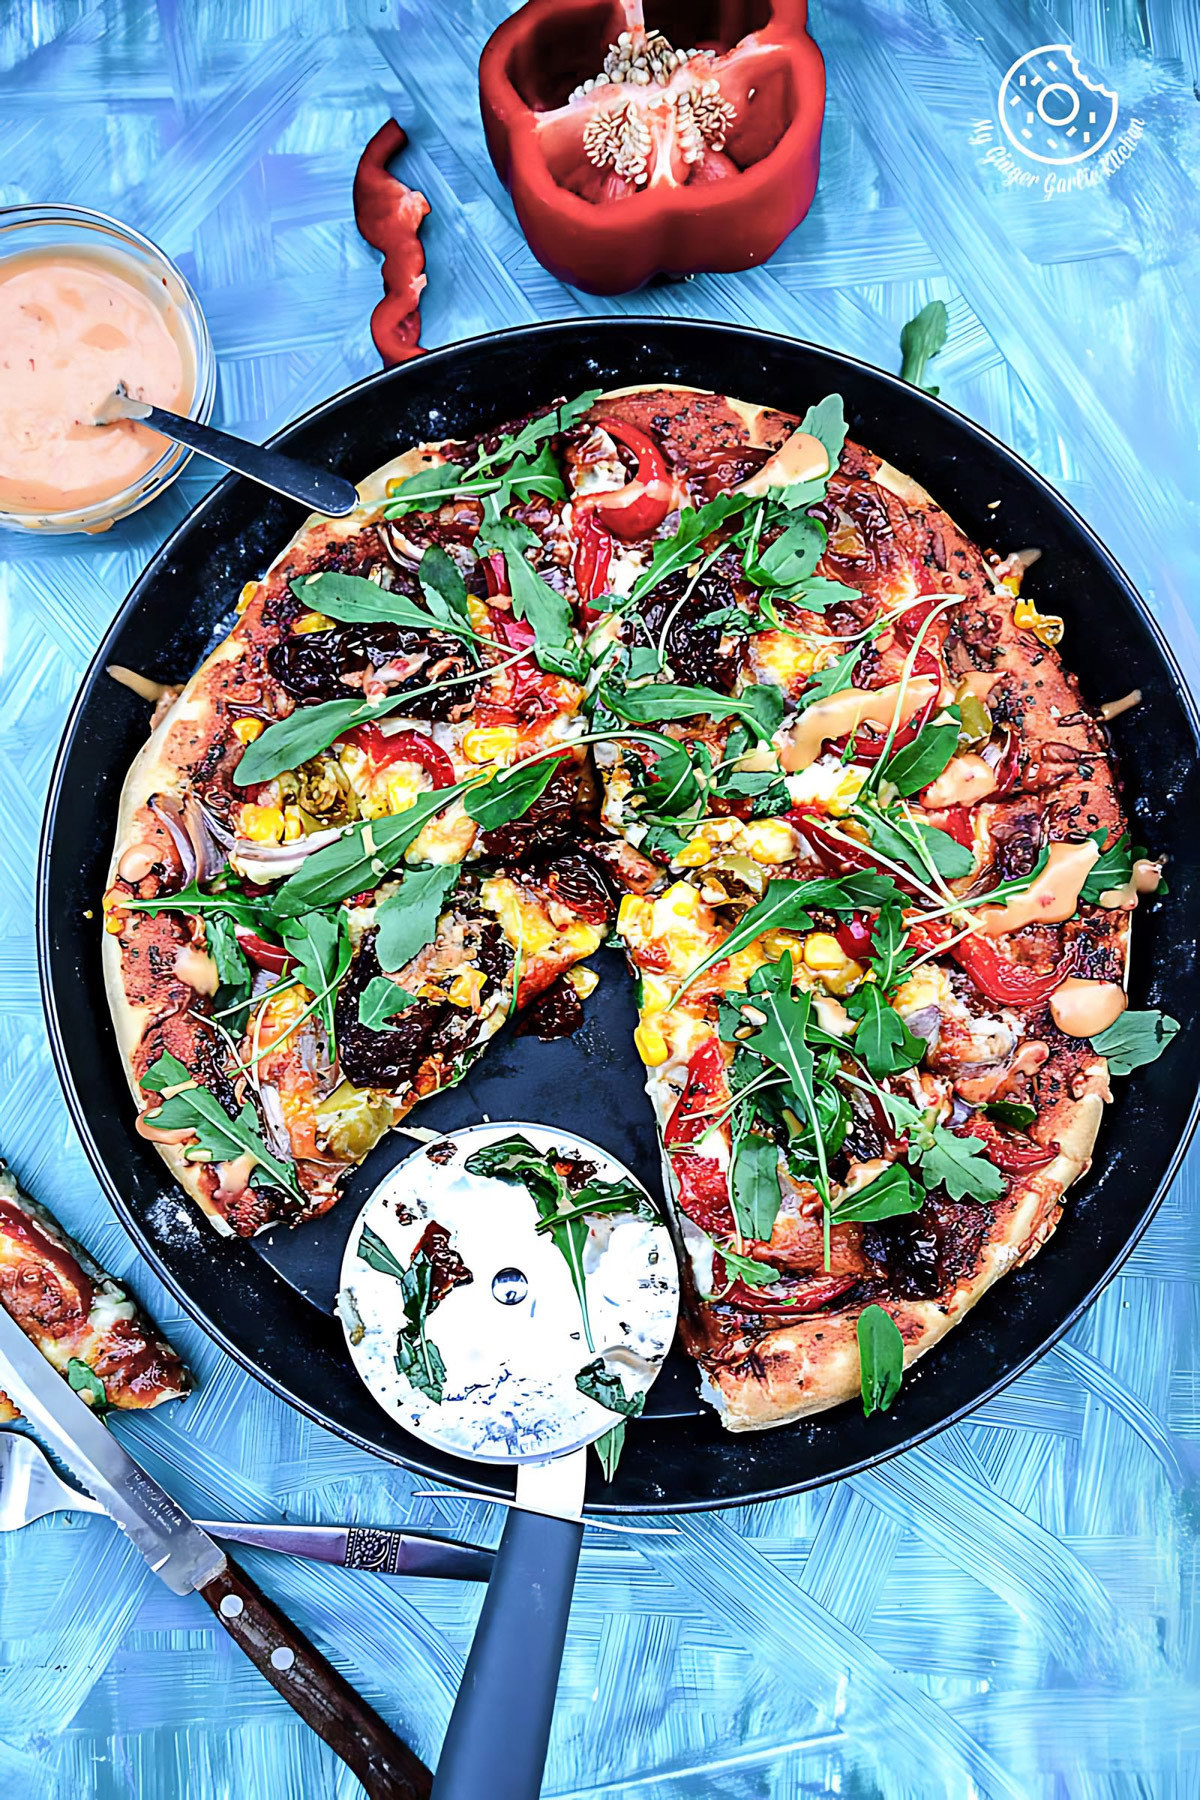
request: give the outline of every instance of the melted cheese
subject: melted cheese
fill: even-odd
[[[1062,922],[1072,917],[1077,908],[1080,893],[1089,871],[1099,856],[1099,847],[1092,838],[1080,843],[1057,843],[1050,845],[1047,865],[1028,889],[999,906],[981,907],[976,915],[981,928],[989,937],[999,937],[1018,930],[1027,924]]]

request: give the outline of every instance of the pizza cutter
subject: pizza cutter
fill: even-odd
[[[455,1132],[413,1151],[376,1189],[350,1232],[337,1303],[356,1368],[375,1398],[406,1430],[449,1454],[495,1464],[516,1463],[517,1484],[435,1777],[434,1800],[535,1800],[540,1788],[581,1540],[587,1446],[621,1423],[622,1416],[595,1395],[616,1393],[634,1407],[654,1381],[675,1335],[679,1276],[669,1233],[646,1195],[643,1210],[586,1215],[586,1238],[569,1259],[523,1183],[467,1169],[475,1153],[519,1137],[536,1151],[583,1163],[588,1181],[636,1182],[627,1169],[594,1143],[563,1131],[526,1123],[490,1123]],[[423,1311],[417,1271],[439,1297]]]

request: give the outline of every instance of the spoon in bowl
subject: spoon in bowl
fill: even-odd
[[[93,423],[101,428],[127,419],[144,423],[157,432],[328,517],[345,517],[358,506],[357,490],[349,480],[297,460],[278,451],[256,445],[130,396],[123,383],[98,408]]]

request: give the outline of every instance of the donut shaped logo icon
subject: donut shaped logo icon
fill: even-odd
[[[1084,161],[1102,148],[1115,130],[1119,106],[1117,94],[1084,73],[1070,45],[1053,43],[1029,51],[1012,64],[1003,79],[998,96],[998,115],[1002,130],[1016,151],[1042,164],[1066,165]]]

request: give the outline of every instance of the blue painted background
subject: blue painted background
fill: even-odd
[[[473,85],[478,48],[506,8],[499,0],[6,0],[0,11],[0,202],[71,200],[120,213],[179,259],[202,296],[221,363],[218,420],[261,436],[377,365],[366,324],[379,290],[377,259],[355,235],[348,197],[357,149],[393,110],[413,135],[405,173],[428,195],[426,344],[536,318],[626,309],[727,318],[810,337],[894,368],[899,326],[933,295],[948,302],[952,338],[936,369],[944,395],[1035,463],[1089,517],[1146,594],[1193,674],[1200,670],[1192,598],[1200,582],[1195,427],[1200,370],[1197,101],[1200,13],[1192,0],[1065,0],[1053,12],[1028,0],[825,0],[814,17],[830,87],[821,187],[811,216],[764,270],[600,302],[563,289],[531,259],[485,156]],[[584,1549],[545,1791],[560,1798],[777,1800],[828,1792],[884,1800],[1113,1800],[1200,1792],[1195,1468],[1200,1459],[1200,1213],[1195,1156],[1123,1273],[1063,1346],[969,1422],[878,1472],[796,1500],[682,1520],[678,1539],[620,1541],[592,1531]],[[187,1407],[119,1427],[188,1505],[248,1517],[431,1522],[494,1539],[500,1521],[478,1503],[413,1499],[412,1484],[305,1423],[216,1353],[144,1271],[89,1175],[54,1086],[37,996],[30,910],[35,844],[44,790],[64,715],[95,641],[150,553],[207,485],[198,465],[157,505],[98,540],[0,540],[0,1147],[28,1185],[142,1291],[202,1377]],[[359,1789],[229,1644],[199,1602],[172,1598],[103,1520],[50,1520],[0,1544],[0,1792],[30,1800],[349,1800]],[[256,1574],[432,1762],[480,1601],[467,1587],[376,1580],[247,1554]],[[1066,41],[1095,62],[1120,94],[1119,131],[1140,118],[1142,140],[1114,179],[1055,196],[1006,180],[987,158],[1002,73],[1028,49]]]

